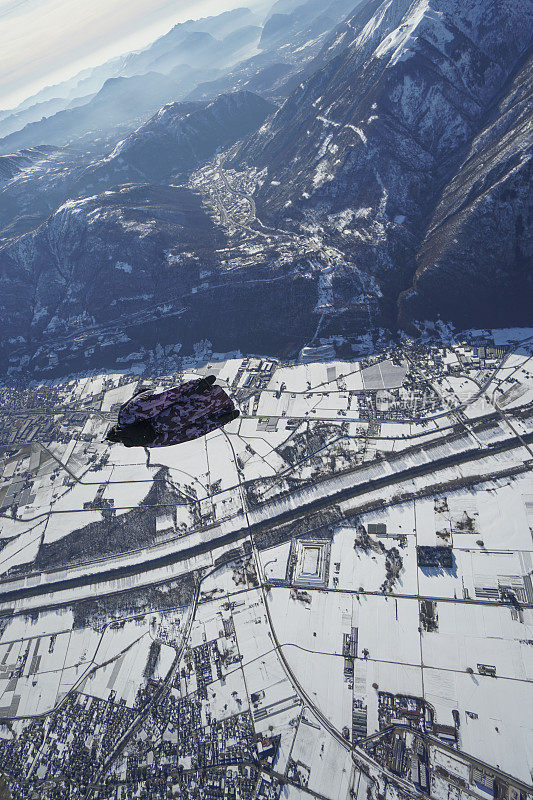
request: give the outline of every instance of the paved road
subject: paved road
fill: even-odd
[[[304,518],[345,501],[363,497],[368,493],[427,475],[437,475],[442,470],[476,461],[491,454],[497,454],[522,447],[522,442],[515,437],[510,437],[481,451],[477,450],[460,452],[355,484],[336,492],[332,486],[331,493],[313,498],[311,492],[304,495],[301,504],[291,507],[291,501],[267,503],[260,508],[261,514],[271,510],[271,516],[248,525],[243,524],[227,533],[217,536],[217,527],[205,532],[205,540],[179,550],[171,551],[156,557],[99,572],[89,572],[91,565],[87,565],[87,573],[76,577],[43,583],[39,573],[31,578],[32,585],[20,586],[20,579],[5,582],[1,585],[0,602],[5,603],[65,590],[141,574],[150,570],[168,566],[243,540],[248,536],[266,532],[274,527]],[[437,480],[431,484],[430,491],[436,491],[439,484]],[[533,442],[533,433],[522,437],[529,442]],[[379,500],[375,507],[385,507],[385,500]],[[472,483],[473,477],[464,478],[464,483]],[[19,583],[17,588],[9,588],[10,584]],[[311,499],[304,499],[311,494]]]
[[[505,782],[522,792],[530,793],[532,788],[531,786],[508,774],[503,772],[499,768],[485,762],[476,757],[466,753],[451,746],[436,737],[426,733],[419,733],[417,730],[417,735],[424,739],[428,745],[444,750],[457,758],[457,756],[471,764],[487,770],[492,773],[498,776]],[[359,745],[377,740],[388,734],[398,731],[406,731],[413,732],[413,727],[400,723],[392,725],[385,729],[375,733],[358,742]],[[467,789],[463,787],[463,790],[475,797],[480,797]]]
[[[111,765],[124,749],[135,733],[146,719],[151,709],[170,689],[173,680],[177,672],[187,645],[197,609],[201,584],[198,580],[189,616],[180,647],[164,680],[152,697],[139,711],[131,724],[115,745],[113,749],[107,756],[98,771],[94,783],[98,784]],[[85,796],[85,800],[89,800],[94,793],[94,789],[89,788]],[[209,573],[203,577],[208,577]]]

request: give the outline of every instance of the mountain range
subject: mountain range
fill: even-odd
[[[260,217],[271,224],[291,224],[299,230],[313,223],[329,243],[338,247],[355,265],[353,294],[357,294],[360,269],[376,280],[383,297],[380,304],[392,318],[397,303],[402,320],[431,318],[440,314],[461,325],[490,323],[498,298],[527,297],[531,290],[531,273],[523,269],[532,252],[525,234],[531,209],[530,179],[531,153],[527,132],[531,119],[531,72],[530,36],[533,6],[528,2],[473,2],[465,4],[451,0],[366,2],[331,38],[316,61],[323,66],[297,88],[267,124],[243,144],[235,161],[240,169],[252,167],[268,170],[268,178],[254,196]],[[526,324],[528,311],[506,301],[497,320]],[[488,205],[506,202],[507,208],[492,207],[482,235],[471,235]],[[339,304],[350,302],[350,287],[344,276],[338,288]],[[443,306],[441,286],[449,284],[451,293]],[[480,273],[483,277],[483,298],[478,297]]]
[[[279,0],[263,21],[244,9],[209,20],[177,26],[149,49],[108,64],[62,89],[69,103],[76,92],[93,93],[86,104],[61,111],[0,139],[0,226],[0,305],[7,334],[2,353],[3,369],[38,372],[43,363],[33,360],[41,345],[81,329],[127,324],[127,348],[142,348],[155,339],[145,320],[172,304],[171,320],[158,321],[160,339],[191,351],[196,341],[208,339],[214,350],[295,354],[306,344],[323,339],[351,342],[371,329],[415,332],[439,319],[461,327],[530,324],[533,295],[531,228],[531,39],[533,3],[528,0],[368,0],[351,3]],[[112,364],[117,348],[90,350],[90,364]],[[194,52],[212,54],[191,63],[191,40]],[[189,48],[186,65],[176,51]],[[7,155],[19,142],[24,151]],[[35,101],[51,102],[45,92]],[[142,324],[131,318],[144,313]]]

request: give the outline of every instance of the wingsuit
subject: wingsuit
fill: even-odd
[[[149,390],[136,394],[120,408],[117,425],[111,428],[107,435],[109,441],[120,442],[126,446],[160,447],[177,444],[200,437],[222,426],[240,416],[231,399],[221,387],[214,384],[215,375],[193,380],[179,386],[157,392]]]

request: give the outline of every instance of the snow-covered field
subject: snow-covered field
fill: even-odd
[[[241,408],[240,419],[202,439],[149,453],[107,444],[102,440],[119,404],[129,399],[138,382],[121,375],[92,376],[55,389],[61,402],[92,405],[57,436],[12,450],[1,463],[0,568],[10,591],[49,585],[46,592],[0,603],[0,709],[7,718],[47,715],[78,698],[92,698],[133,710],[143,693],[171,678],[175,657],[185,645],[172,690],[176,699],[203,697],[198,717],[206,731],[213,719],[227,724],[247,713],[257,737],[278,737],[275,766],[322,796],[344,799],[355,780],[349,742],[403,721],[386,714],[391,697],[416,698],[429,706],[447,744],[454,730],[458,767],[435,733],[430,758],[443,769],[466,769],[472,755],[526,782],[533,764],[531,715],[533,668],[533,576],[531,446],[523,437],[515,447],[492,453],[495,445],[533,430],[528,413],[533,376],[527,345],[481,364],[474,346],[467,344],[420,355],[416,370],[401,352],[367,359],[291,365],[235,357],[212,368]],[[355,492],[328,510],[338,516],[279,533],[276,525],[248,551],[247,525],[266,525],[273,516],[346,490]],[[164,600],[170,583],[202,580],[195,609]],[[393,481],[394,474],[467,452],[476,458],[440,469],[436,487],[431,472]],[[299,538],[314,540],[324,564],[295,571]],[[199,546],[190,557],[142,567],[145,562]],[[445,561],[427,566],[422,553],[443,552]],[[216,544],[220,536],[244,532],[232,545]],[[365,800],[366,779],[357,779],[356,797]],[[303,797],[297,787],[285,788],[280,797]],[[73,578],[80,585],[53,587],[54,581]],[[372,481],[391,478],[387,488],[373,488]],[[369,482],[363,497],[354,490]],[[360,728],[351,728],[357,711]],[[164,735],[173,741],[175,726]]]

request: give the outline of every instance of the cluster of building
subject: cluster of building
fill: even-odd
[[[260,390],[269,382],[274,368],[277,362],[271,359],[249,358],[244,358],[239,366],[239,368],[232,382],[232,387],[236,390],[242,389],[253,390]]]
[[[247,698],[244,679],[232,693],[225,684],[228,675],[243,667],[231,612],[243,599],[221,601],[223,589],[213,588],[200,595],[199,606],[217,598],[222,610],[214,626],[195,629],[195,646],[187,647],[177,669],[162,680],[157,665],[167,647],[179,652],[184,631],[178,613],[167,626],[154,611],[148,657],[132,708],[111,690],[105,699],[85,694],[86,687],[58,697],[60,705],[46,717],[7,725],[0,740],[0,768],[10,780],[13,800],[31,800],[46,781],[48,797],[63,800],[101,780],[94,792],[95,800],[167,800],[176,796],[198,800],[279,800],[281,784],[274,770],[280,746],[275,726],[281,715],[298,704],[298,695],[270,701],[266,681]],[[434,708],[421,697],[378,691],[377,699],[378,734],[374,734],[375,697],[370,703],[365,689],[357,692],[357,668],[372,665],[358,661],[360,628],[343,627],[342,650],[344,680],[351,694],[342,732],[344,739],[365,747],[377,762],[426,796],[440,777],[458,786],[445,759],[437,760],[436,751],[461,755],[459,714],[454,710],[446,725],[436,719]],[[287,417],[287,437],[271,451],[293,469],[289,478],[277,475],[248,482],[247,491],[260,484],[267,492],[288,492],[323,473],[341,473],[341,459],[352,466],[361,456],[355,445],[349,453],[342,443],[330,446],[325,454],[315,454],[332,436],[364,440],[380,434],[382,413],[391,421],[397,419],[408,390],[415,394],[415,412],[426,400],[436,406],[443,401],[411,369],[402,388],[389,390],[367,389],[355,393],[363,423],[315,421],[298,430],[302,419]],[[287,587],[289,596],[311,608],[313,591],[329,589],[331,569],[333,590],[345,587],[341,558],[336,553],[331,526],[325,525],[293,532],[285,567],[266,582]],[[1,395],[9,425],[18,399],[22,397],[29,422],[33,408],[38,406],[43,431],[57,442],[69,442],[74,427],[81,438],[81,423],[92,413],[116,414],[119,401],[100,412],[106,392],[137,381],[130,376],[95,381],[96,391],[75,401],[75,389],[64,390],[48,387]],[[32,481],[47,463],[52,487],[61,467],[54,455],[33,444],[2,462],[3,481],[0,485],[0,508],[6,510],[32,501]],[[451,534],[478,534],[474,512],[458,514],[443,500],[435,509],[438,546],[418,545],[417,564],[426,576],[454,570]],[[445,349],[412,348],[430,376],[458,375],[468,368],[483,377],[502,356],[500,349],[482,346]],[[388,594],[402,569],[406,534],[394,536],[396,546],[386,549],[382,537],[391,536],[384,521],[356,527],[354,546],[385,559],[385,579],[378,590]],[[229,380],[245,411],[243,418],[255,416],[259,397],[275,375],[275,360],[243,358]],[[532,599],[531,578],[492,575],[473,587],[477,598],[507,600],[518,607]],[[500,800],[524,800],[511,784],[504,784],[497,773],[475,767],[469,761],[464,786],[475,794],[475,786]],[[259,584],[250,559],[233,569],[233,590],[244,593]],[[439,632],[437,600],[420,600],[420,631]],[[90,500],[80,500],[80,510],[113,513],[113,499],[106,500],[103,481]],[[308,765],[287,758],[286,781],[306,787],[311,773]],[[17,679],[38,656],[27,645],[9,679]],[[253,435],[276,431],[279,420],[258,417]],[[326,383],[337,379],[335,392],[350,395],[333,367],[327,367]],[[495,665],[478,663],[478,675],[496,677]],[[379,372],[382,363],[369,358],[361,367]],[[63,471],[57,481],[67,489],[74,479]],[[183,377],[175,373],[157,382],[169,386]],[[399,354],[386,359],[394,367],[402,366]],[[109,756],[116,755],[105,775],[100,771]],[[58,423],[55,412],[61,403],[67,410]],[[16,717],[17,707],[8,705],[4,716]],[[218,623],[218,638],[205,642],[208,628],[215,637]],[[209,484],[210,492],[220,489],[220,479]],[[288,393],[285,382],[271,393]],[[305,472],[298,473],[298,460],[306,460]],[[107,456],[88,454],[102,465]],[[58,431],[44,427],[52,417]],[[450,534],[440,536],[440,522]],[[365,647],[360,655],[368,661],[369,651]],[[115,750],[124,736],[124,749]],[[38,666],[27,674],[33,679]]]
[[[528,795],[523,786],[503,775],[498,769],[494,769],[461,753],[459,749],[459,715],[457,711],[452,712],[455,725],[444,725],[436,723],[434,709],[423,699],[379,692],[380,733],[370,737],[364,742],[364,747],[375,760],[395,775],[413,785],[417,791],[426,796],[482,797],[500,800],[526,800]]]
[[[410,731],[399,729],[395,729],[368,743],[366,748],[376,760],[396,775],[407,780],[412,783],[417,791],[429,796],[430,792],[430,768],[428,750],[423,738]]]
[[[398,694],[394,695],[390,693],[379,691],[378,696],[378,718],[380,731],[390,727],[399,726],[406,726],[440,738],[450,744],[456,745],[459,739],[459,715],[457,711],[452,712],[454,725],[446,725],[437,723],[434,708],[423,698]]]
[[[68,431],[73,428],[82,427],[85,416],[84,412],[88,405],[77,402],[74,407],[65,402],[57,387],[50,385],[40,385],[26,389],[11,387],[0,387],[0,452],[6,455],[17,452],[21,445],[41,441],[67,442],[69,438]],[[58,408],[62,410],[58,416]]]
[[[0,737],[0,769],[10,780],[13,800],[32,798],[35,787],[45,781],[73,781],[80,787],[87,786],[96,779],[100,766],[126,731],[136,715],[135,709],[128,708],[123,701],[114,702],[113,691],[107,700],[73,692],[49,717],[33,719],[22,729],[15,739]]]
[[[398,776],[410,782],[420,792],[426,795],[430,794],[431,764],[430,742],[442,742],[444,746],[455,749],[459,741],[459,715],[457,711],[452,712],[454,725],[446,725],[437,722],[434,708],[423,698],[378,691],[378,704],[379,734],[370,737],[364,742],[364,746],[374,759]]]

